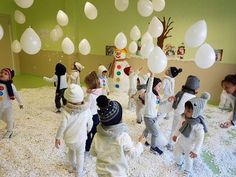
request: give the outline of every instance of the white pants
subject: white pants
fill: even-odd
[[[174,157],[177,164],[180,165],[184,164],[184,170],[191,172],[193,165],[193,158],[190,157],[190,153],[192,149],[191,144],[190,146],[189,144],[190,148],[184,147],[183,146],[181,143],[177,142],[175,148],[174,153]]]
[[[132,98],[135,94],[137,91],[138,90],[129,90],[128,93],[129,98],[128,105],[128,109],[130,110],[134,110],[135,108],[135,102],[134,98]]]
[[[171,132],[169,140],[169,144],[173,144],[172,139],[172,138],[174,135],[174,133],[176,130],[182,117],[180,117],[182,116],[178,114],[174,114],[172,124]]]
[[[83,173],[84,160],[85,146],[85,142],[80,145],[74,144],[67,144],[67,146],[69,149],[68,154],[69,160],[73,168],[76,168],[77,172],[77,177],[82,177]]]
[[[7,125],[7,131],[12,131],[14,126],[14,119],[12,115],[12,106],[8,106],[10,107],[5,108],[0,111],[0,120],[3,120]]]

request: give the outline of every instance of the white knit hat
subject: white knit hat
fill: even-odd
[[[101,75],[103,73],[101,72],[108,71],[106,67],[104,65],[100,65],[98,68],[98,74]]]
[[[82,102],[84,99],[84,93],[82,89],[79,85],[75,84],[70,84],[66,90],[65,89],[64,95],[65,99],[70,102],[75,103]]]
[[[84,68],[85,67],[78,62],[75,62],[74,64],[76,68],[80,71],[82,71]]]

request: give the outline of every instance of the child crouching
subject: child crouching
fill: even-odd
[[[128,133],[128,129],[126,125],[122,121],[122,108],[119,102],[109,100],[106,96],[102,95],[97,98],[97,104],[100,109],[98,113],[100,117],[101,124],[98,125],[97,129],[97,133],[94,138],[92,145],[91,152],[92,155],[97,157],[96,166],[96,170],[99,177],[103,176],[104,177],[128,177],[128,163],[126,158],[126,154],[132,157],[136,157],[140,155],[143,151],[143,147],[141,142],[145,138],[141,137],[138,143],[134,145]]]
[[[69,149],[68,153],[70,162],[72,166],[71,171],[76,171],[76,176],[80,177],[82,176],[84,160],[85,146],[86,141],[87,137],[87,133],[91,130],[93,123],[92,119],[92,115],[89,108],[84,102],[84,94],[82,89],[79,85],[75,84],[71,84],[68,89],[65,90],[64,97],[67,99],[67,103],[64,108],[63,120],[57,132],[55,143],[57,149],[61,143],[60,139],[63,137],[66,145]]]

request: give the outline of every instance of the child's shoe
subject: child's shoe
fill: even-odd
[[[150,147],[150,151],[154,154],[156,155],[159,154],[159,155],[163,154],[163,151],[161,150],[157,147]]]
[[[68,170],[69,173],[76,173],[77,172],[77,168],[75,166],[71,166]]]
[[[145,141],[145,146],[149,146],[151,144],[147,141]]]
[[[191,177],[191,175],[190,171],[184,170],[183,175],[183,177]]]
[[[143,122],[141,121],[136,121],[137,124],[141,124]]]
[[[61,108],[57,109],[56,108],[55,113],[61,113],[61,109],[59,109]]]
[[[3,137],[3,139],[10,139],[12,137],[13,133],[13,131],[7,131]]]

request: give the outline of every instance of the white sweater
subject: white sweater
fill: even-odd
[[[97,113],[97,103],[96,101],[97,97],[103,94],[103,92],[102,88],[97,88],[99,89],[94,89],[93,88],[92,93],[88,94],[87,98],[88,102],[92,115],[96,115]]]
[[[91,129],[93,125],[92,116],[90,109],[87,106],[87,109],[83,108],[74,112],[71,112],[63,111],[63,119],[58,130],[56,135],[56,139],[60,139],[63,137],[66,144],[75,144],[73,143],[80,145],[85,142],[87,138],[87,134]]]
[[[4,109],[12,106],[12,102],[10,101],[12,101],[9,97],[7,90],[7,88],[5,84],[1,84],[0,82],[0,89],[1,87],[0,92],[0,111],[4,110]],[[15,84],[11,84],[12,86],[13,92],[16,99],[19,105],[22,105],[22,102],[20,97],[17,91],[15,86],[13,85]]]
[[[132,90],[137,90],[137,84],[138,74],[141,72],[138,71],[136,71],[132,73],[129,75],[129,85],[130,83],[129,89]]]
[[[156,96],[153,92],[152,90],[154,77],[150,77],[148,83],[148,84],[145,95],[145,102],[144,113],[144,117],[153,118],[157,117],[157,100]]]
[[[66,77],[67,79],[67,75],[66,74],[61,76],[60,77],[60,84],[59,88],[60,90],[68,87]],[[43,77],[44,80],[48,82],[56,82],[57,85],[58,83],[58,79],[57,75],[53,75],[51,78],[45,77]]]
[[[178,138],[177,143],[181,145],[184,150],[190,152],[187,150],[189,150],[199,155],[203,143],[205,132],[204,134],[204,129],[202,124],[196,124],[192,126],[192,129],[190,134],[189,137],[185,137],[184,135],[180,133],[179,129],[180,129],[182,125],[185,120],[186,119],[182,118],[181,121],[179,121],[177,129],[175,131],[174,136],[177,136]]]
[[[80,72],[76,70],[72,70],[71,73],[70,77],[69,75],[70,85],[72,83],[80,85]]]
[[[164,81],[163,79],[163,83],[164,95],[165,97],[174,96],[175,83],[175,79],[168,76],[165,76]]]
[[[133,143],[130,137],[126,131],[124,131],[126,125],[122,123],[115,125],[107,129],[101,126],[101,123],[97,128],[97,132],[94,138],[91,149],[90,151],[92,155],[97,157],[96,168],[96,169],[98,176],[101,175],[108,177],[127,177],[128,175],[128,165],[127,156],[132,157],[130,158],[138,157],[143,151],[143,146],[140,142],[135,145]]]
[[[100,86],[103,90],[103,94],[102,92],[103,95],[108,95],[106,94],[110,92],[108,84],[108,80],[107,77],[99,76]]]

